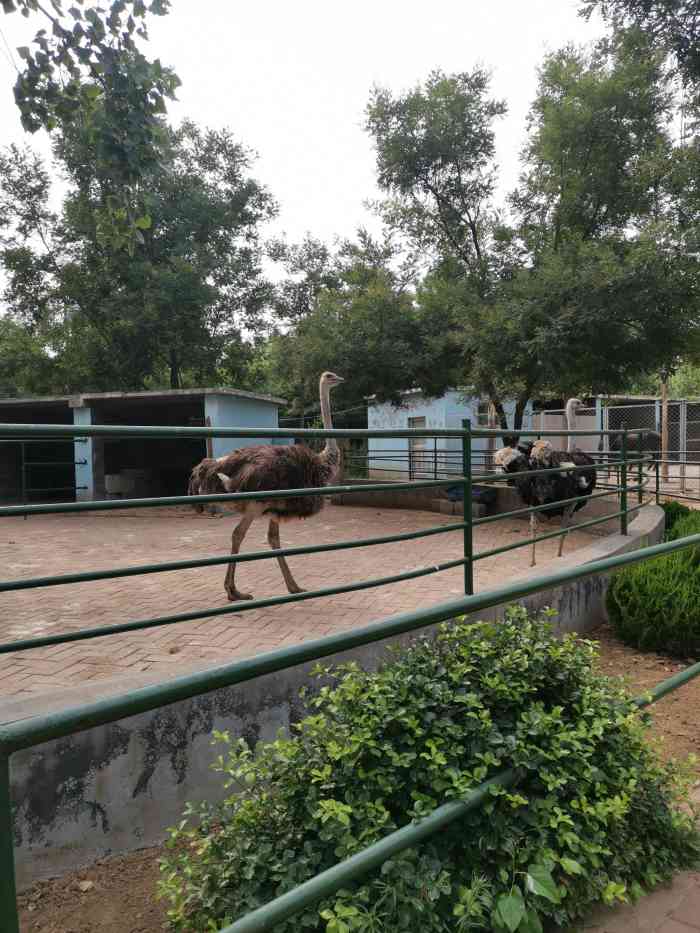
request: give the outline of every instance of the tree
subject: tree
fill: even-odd
[[[127,262],[121,250],[101,240],[94,207],[101,195],[89,135],[78,128],[58,140],[55,151],[71,183],[60,218],[46,208],[49,191],[46,171],[28,150],[10,149],[0,160],[0,230],[4,231],[1,258],[9,279],[4,297],[12,314],[34,332],[60,344],[61,358],[73,356],[81,361],[74,369],[83,381],[80,388],[141,388],[168,384],[173,387],[216,380],[219,362],[232,358],[231,344],[241,343],[241,327],[255,327],[270,292],[261,272],[262,251],[257,226],[274,213],[275,206],[269,194],[249,174],[252,156],[226,131],[203,131],[186,121],[178,131],[169,131],[166,164],[149,175],[144,198],[150,220],[137,253]]]
[[[324,259],[323,284],[318,283],[318,268],[314,259],[305,278],[295,283],[299,294],[310,294],[308,310],[296,317],[291,327],[272,336],[266,349],[266,373],[273,389],[293,401],[294,411],[301,412],[318,403],[318,373],[334,369],[348,380],[334,392],[338,408],[363,405],[366,396],[375,394],[382,400],[399,401],[401,391],[416,384],[424,350],[412,292],[406,288],[399,270],[392,269],[392,260],[398,257],[391,240],[377,241],[365,231],[360,231],[357,240],[341,243],[335,255],[328,251]],[[290,287],[282,283],[282,294],[290,295]],[[301,252],[292,249],[290,254],[297,258]]]
[[[58,129],[65,134],[79,126],[93,147],[96,167],[105,196],[97,208],[97,222],[103,239],[110,239],[115,246],[128,246],[132,252],[139,239],[144,216],[141,203],[142,183],[158,166],[165,137],[162,115],[166,112],[166,101],[173,98],[180,79],[157,60],[150,62],[138,49],[136,38],[147,39],[146,15],[165,15],[169,10],[169,0],[113,0],[108,10],[94,5],[83,10],[84,0],[76,0],[66,12],[60,0],[51,0],[49,9],[37,0],[1,0],[4,13],[21,12],[23,16],[41,15],[51,29],[39,28],[34,40],[34,50],[22,46],[18,51],[25,64],[15,84],[15,95],[24,128],[31,133],[43,127],[50,132]]]
[[[418,248],[425,248],[436,257],[455,256],[483,294],[488,290],[490,265],[489,242],[495,220],[490,203],[495,184],[493,121],[507,111],[505,103],[489,97],[489,74],[479,67],[471,72],[446,75],[439,70],[431,73],[424,85],[395,98],[388,89],[374,88],[367,110],[367,128],[376,145],[378,184],[390,197],[382,208],[390,228],[401,230]]]
[[[588,19],[596,9],[616,28],[626,27],[638,29],[655,45],[675,57],[684,82],[695,83],[700,79],[700,13],[696,0],[582,0],[581,14]]]
[[[528,137],[523,152],[524,171],[511,200],[530,259],[535,263],[544,250],[558,250],[564,241],[600,239],[610,235],[623,235],[629,224],[649,215],[654,210],[659,185],[668,167],[670,143],[667,127],[671,114],[672,99],[659,57],[644,44],[631,43],[628,34],[613,41],[602,41],[590,51],[569,46],[546,57],[540,70],[538,89],[528,119]]]

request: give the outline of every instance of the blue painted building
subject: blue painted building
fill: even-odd
[[[409,390],[402,393],[402,404],[397,406],[368,399],[368,429],[460,429],[464,419],[469,419],[473,427],[488,427],[489,406],[487,402],[469,394],[469,390],[452,389],[439,398],[425,397],[421,390]],[[405,478],[417,479],[445,476],[451,473],[462,474],[462,446],[460,438],[416,438],[370,438],[368,442],[368,468],[370,478],[387,480]],[[474,438],[472,445],[472,466],[475,471],[489,461],[489,456],[495,446],[494,439]],[[515,401],[509,401],[504,405],[510,424],[514,415]],[[528,425],[532,416],[532,404],[528,403],[524,417],[524,426]]]
[[[115,392],[38,398],[0,399],[0,423],[57,423],[83,425],[153,425],[235,427],[260,429],[259,436],[252,438],[214,438],[209,441],[189,438],[90,438],[74,442],[53,440],[4,442],[0,446],[0,501],[48,501],[54,499],[92,499],[185,494],[191,467],[206,456],[220,457],[236,448],[272,441],[265,429],[278,428],[279,409],[285,404],[284,399],[228,388],[206,388],[145,392]]]

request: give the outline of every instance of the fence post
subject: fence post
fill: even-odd
[[[463,520],[465,524],[463,532],[464,543],[463,547],[465,560],[464,569],[464,586],[466,595],[472,595],[474,591],[473,571],[472,508],[472,480],[471,447],[472,438],[471,433],[471,423],[469,419],[465,419],[462,423],[464,434],[462,440],[463,507]]]
[[[660,477],[659,462],[658,457],[655,461],[655,494],[656,504],[659,505],[660,503]]]
[[[10,762],[9,755],[0,749],[0,925],[4,933],[19,933],[19,926],[17,909],[14,866],[14,834],[12,814],[12,805],[10,789]]]
[[[687,400],[681,399],[679,405],[679,456],[680,470],[681,492],[686,493],[686,462],[688,458],[687,452],[688,448],[687,413]]]
[[[642,462],[643,452],[643,432],[638,432],[638,455],[639,461],[637,474],[638,496],[638,504],[643,504],[643,490],[642,486],[643,482],[643,466]]]
[[[627,496],[627,469],[628,445],[627,430],[625,429],[622,436],[621,445],[620,478],[620,507],[621,511],[620,522],[620,530],[622,535],[628,535]]]

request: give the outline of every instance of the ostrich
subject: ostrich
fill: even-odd
[[[339,473],[340,455],[335,438],[327,438],[323,450],[317,454],[305,445],[274,446],[270,445],[250,446],[230,453],[218,459],[206,458],[191,471],[188,495],[228,492],[251,492],[332,485]],[[307,518],[318,513],[324,505],[322,497],[316,494],[302,497],[234,501],[234,508],[242,517],[232,533],[231,554],[237,554],[252,522],[258,517],[269,516],[268,543],[273,550],[280,550],[279,522]],[[324,429],[332,429],[330,391],[345,379],[331,372],[321,374],[319,386],[322,421]],[[252,594],[239,592],[235,585],[236,562],[228,565],[224,585],[229,601],[253,599]],[[303,592],[294,579],[285,558],[277,556],[286,587],[291,594]]]
[[[628,432],[627,437],[627,449],[629,455],[641,450],[644,453],[658,453],[661,449],[661,435],[657,432],[652,430],[642,429],[636,431]],[[610,436],[608,445],[611,452],[620,452],[622,447],[622,435],[616,434]]]
[[[528,449],[524,444],[517,448],[505,447],[496,452],[495,464],[513,477],[507,482],[515,488],[527,506],[551,506],[539,512],[530,512],[530,533],[532,541],[531,567],[536,565],[536,547],[534,539],[537,535],[538,516],[543,514],[546,519],[556,516],[562,516],[562,530],[567,529],[573,515],[587,503],[585,499],[566,505],[558,504],[563,500],[581,496],[590,496],[596,485],[595,461],[587,454],[572,445],[573,438],[569,437],[568,451],[556,451],[548,441],[537,441]],[[574,431],[576,414],[582,403],[577,399],[570,399],[566,406],[567,428]],[[522,472],[561,468],[561,472],[542,475],[518,476]],[[558,556],[562,556],[565,535],[561,535],[559,542]],[[572,472],[571,466],[589,466],[589,469]]]

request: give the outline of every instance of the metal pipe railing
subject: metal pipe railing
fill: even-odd
[[[38,514],[97,511],[181,505],[194,506],[199,504],[214,503],[233,504],[238,501],[252,501],[274,499],[286,499],[372,491],[403,491],[428,488],[435,488],[451,484],[454,480],[444,479],[436,480],[420,480],[408,482],[364,484],[360,487],[345,484],[331,486],[278,489],[237,493],[214,493],[205,495],[149,497],[135,499],[103,500],[0,507],[0,518],[26,514]]]
[[[127,622],[0,645],[2,653],[225,615],[395,583],[463,566],[465,597],[370,625],[55,714],[0,726],[0,919],[8,918],[7,933],[15,933],[17,924],[12,873],[9,758],[15,751],[340,651],[410,631],[700,541],[673,542],[473,596],[473,562],[530,544],[528,540],[474,555],[472,526],[498,519],[548,510],[550,504],[472,520],[472,482],[509,482],[509,474],[471,475],[474,454],[489,461],[491,453],[472,451],[472,438],[503,436],[503,430],[473,430],[466,421],[461,430],[323,430],[172,428],[143,426],[0,425],[0,435],[85,439],[90,436],[171,437],[438,437],[460,438],[461,471],[452,476],[411,482],[345,485],[252,492],[0,507],[0,517],[214,503],[230,503],[351,493],[405,491],[462,485],[463,521],[413,532],[322,545],[314,545],[0,582],[1,592],[384,544],[463,530],[463,557],[393,575],[293,594]],[[562,436],[600,434],[601,432],[520,431],[521,435]],[[586,528],[636,510],[639,506],[574,526]],[[626,455],[612,462],[621,470],[650,460],[627,460]],[[251,925],[255,921],[244,919],[232,928],[235,931],[270,928]],[[357,857],[363,866],[381,855],[381,842],[377,850]],[[626,483],[611,488],[623,494],[641,489],[642,483],[628,489]],[[609,491],[562,501],[565,504],[611,494]],[[520,476],[561,472],[561,468],[528,471]],[[568,533],[567,529],[539,536],[538,541]],[[410,838],[415,827],[405,827],[399,839]],[[336,883],[337,873],[322,879],[321,884]],[[567,472],[590,469],[590,466],[566,467]],[[339,865],[330,872],[354,870]],[[625,443],[625,431],[602,432],[603,434],[622,434]]]
[[[427,625],[475,612],[582,578],[615,570],[650,558],[668,555],[687,547],[700,545],[700,533],[686,538],[657,545],[524,581],[401,615],[362,628],[266,653],[225,666],[176,678],[164,684],[141,688],[120,696],[99,700],[83,706],[0,726],[0,831],[0,905],[0,911],[7,933],[19,932],[15,898],[9,769],[9,758],[14,752],[182,700],[336,653],[422,628]],[[686,670],[685,677],[674,676],[672,685],[658,684],[656,699],[700,673],[699,663]],[[225,933],[239,933],[247,928],[233,924]],[[278,921],[274,919],[268,924],[247,929],[268,930]]]
[[[345,542],[335,542],[318,545],[293,546],[279,549],[248,552],[220,556],[159,563],[52,576],[0,581],[0,592],[4,592],[43,587],[81,583],[139,575],[254,561],[280,557],[295,556],[393,543],[461,530],[466,526],[463,521],[415,531]]]

